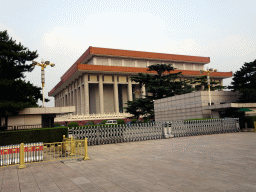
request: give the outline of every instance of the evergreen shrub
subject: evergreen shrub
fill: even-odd
[[[102,119],[101,124],[105,124],[107,121],[108,120],[103,120]]]
[[[55,127],[60,127],[61,126],[60,123],[54,123]]]
[[[15,144],[26,143],[30,143],[41,142],[48,143],[57,142],[61,142],[64,134],[67,138],[68,132],[68,128],[66,127],[57,127],[55,128],[41,128],[25,130],[11,131],[0,132],[0,146]]]
[[[80,125],[76,122],[70,122],[69,124],[68,122],[68,127],[72,128],[73,127],[78,127]]]
[[[92,124],[90,125],[95,125],[94,121],[89,121],[85,124],[89,125]]]
[[[132,119],[131,122],[132,124],[137,122],[137,119]]]
[[[125,124],[125,121],[122,119],[117,119],[117,124]]]
[[[254,123],[255,121],[256,123],[256,116],[246,116],[245,119],[246,124],[247,122],[247,127],[250,128],[255,128]]]

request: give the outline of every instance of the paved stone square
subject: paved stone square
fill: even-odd
[[[0,192],[11,191],[29,191],[34,192],[39,191],[43,192],[60,191],[122,191],[212,191],[256,191],[256,133],[250,132],[240,132],[238,133],[231,133],[212,135],[197,136],[166,139],[124,143],[90,146],[88,147],[90,160],[86,161],[79,160],[69,160],[26,164],[27,169],[17,169],[17,166],[3,167],[0,168]]]

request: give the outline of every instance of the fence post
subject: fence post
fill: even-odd
[[[90,160],[90,158],[88,156],[88,151],[87,138],[85,138],[84,143],[84,151],[85,149],[84,153],[85,151],[84,155],[84,159],[82,160]]]
[[[73,136],[71,136],[71,151],[70,156],[74,156],[75,154],[75,142],[73,138]]]
[[[96,129],[97,143],[99,145],[100,145],[100,141],[99,132],[99,126],[97,126]]]
[[[21,143],[20,148],[20,164],[18,168],[20,169],[25,168],[26,168],[25,164],[25,160],[24,147],[24,143]]]

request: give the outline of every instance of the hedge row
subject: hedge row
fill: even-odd
[[[68,135],[68,128],[66,127],[60,127],[56,128],[45,128],[26,130],[12,131],[0,132],[0,146],[15,144],[26,143],[30,143],[41,142],[48,143],[57,142],[61,142],[63,138],[63,135]]]

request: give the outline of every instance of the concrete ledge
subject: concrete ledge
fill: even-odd
[[[240,132],[254,132],[255,128],[244,128],[240,130],[242,131]]]
[[[43,107],[33,108],[27,108],[19,112],[19,115],[37,114],[60,114],[71,113],[75,112],[75,106],[69,106],[67,107],[49,107],[41,108]]]

